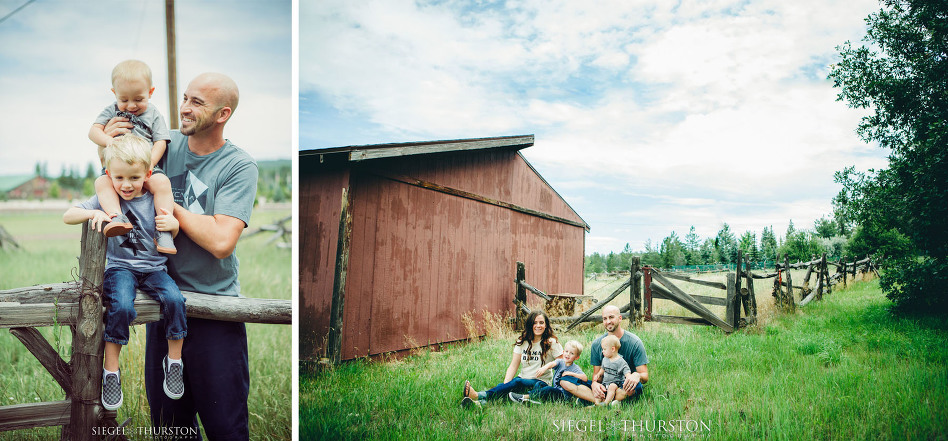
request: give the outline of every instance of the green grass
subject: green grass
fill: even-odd
[[[0,223],[22,245],[20,250],[0,250],[0,289],[74,280],[80,246],[81,227],[62,224],[61,213],[6,213],[0,213]],[[248,337],[251,377],[250,395],[248,403],[252,439],[282,440],[291,438],[291,374],[292,360],[290,348],[292,339],[291,326],[248,324]],[[21,404],[65,399],[62,390],[45,370],[14,336],[4,329],[0,331],[0,405]],[[240,279],[243,293],[246,297],[291,299],[291,261],[289,249],[279,249],[272,245],[264,246],[270,234],[264,233],[238,242],[237,252],[241,266]],[[130,428],[151,427],[143,385],[144,326],[134,326],[129,345],[122,351],[121,362],[125,400],[118,412],[119,423],[131,417]],[[71,338],[69,328],[47,327],[39,329],[68,362]],[[59,439],[59,428],[39,428],[9,432],[0,432],[0,439]],[[255,211],[251,220],[251,229],[287,216],[287,210],[277,211]]]
[[[354,361],[318,375],[300,374],[300,435],[302,439],[623,439],[648,435],[642,427],[651,427],[654,438],[753,439],[946,439],[948,414],[948,322],[943,318],[901,318],[890,315],[889,304],[875,282],[861,282],[788,315],[776,313],[764,322],[728,336],[712,327],[649,323],[635,331],[648,348],[650,380],[642,399],[621,409],[580,408],[564,404],[546,404],[529,408],[503,402],[476,409],[462,409],[458,404],[465,378],[481,391],[499,382],[510,358],[512,335],[449,347],[441,352],[420,351],[401,360]],[[574,338],[588,345],[602,325],[560,336],[561,341]],[[659,421],[681,421],[698,431],[657,432]],[[589,374],[588,353],[582,354],[579,365]]]

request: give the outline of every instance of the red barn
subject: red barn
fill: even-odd
[[[340,304],[342,324],[339,351],[343,360],[468,338],[461,316],[469,312],[514,313],[516,262],[525,262],[527,281],[548,293],[582,293],[585,233],[590,227],[519,153],[521,149],[534,145],[533,135],[508,137],[360,146],[301,151],[299,165],[300,184],[299,215],[300,359],[313,360],[323,356],[327,345],[334,291]],[[351,226],[347,250],[339,248],[340,221],[343,189],[347,190]],[[540,299],[529,294],[529,305],[539,305]]]

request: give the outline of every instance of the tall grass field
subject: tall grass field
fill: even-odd
[[[761,321],[729,335],[714,327],[651,323],[632,329],[647,345],[650,379],[641,398],[618,408],[581,407],[574,404],[544,404],[528,407],[505,400],[466,410],[459,405],[465,378],[478,390],[485,390],[502,381],[516,336],[498,323],[485,339],[445,347],[442,351],[418,350],[408,357],[351,361],[326,372],[300,374],[300,439],[466,439],[515,440],[578,439],[841,440],[864,439],[948,439],[948,321],[943,318],[903,318],[892,315],[876,281],[859,281],[789,314],[772,310],[772,280],[756,285]],[[603,331],[600,324],[558,335],[561,343],[574,338],[586,346]],[[674,306],[664,306],[656,301],[656,313],[678,315]],[[581,354],[578,365],[591,375],[588,353]],[[607,287],[593,294],[601,299],[613,290]],[[586,293],[598,291],[587,282]],[[797,285],[804,275],[792,274]]]
[[[76,280],[80,247],[81,226],[64,225],[61,219],[62,212],[18,212],[0,211],[0,223],[17,241],[22,249],[0,248],[0,290],[26,286]],[[251,376],[249,404],[251,438],[255,440],[285,440],[291,438],[292,389],[291,382],[291,325],[247,324]],[[64,393],[48,373],[20,342],[6,330],[0,330],[0,405],[5,405],[64,400]],[[266,232],[241,240],[237,245],[242,293],[247,297],[285,299],[291,299],[291,257],[289,249],[264,244],[271,236]],[[143,380],[145,329],[141,325],[133,327],[129,344],[121,353],[124,401],[117,418],[120,424],[130,418],[127,427],[132,429],[151,427]],[[69,327],[47,327],[39,329],[67,362],[70,358],[71,338]],[[0,439],[35,440],[59,439],[60,428],[39,428],[0,433]],[[253,213],[248,230],[273,222],[288,215],[290,209],[270,210],[257,209]]]

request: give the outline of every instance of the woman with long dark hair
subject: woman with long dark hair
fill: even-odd
[[[541,311],[533,311],[525,321],[524,330],[513,345],[513,356],[502,383],[487,391],[479,392],[472,387],[470,381],[465,380],[462,405],[482,404],[489,400],[504,399],[510,392],[523,393],[528,392],[538,383],[545,383],[541,386],[548,386],[552,379],[552,371],[548,370],[537,379],[536,374],[539,368],[553,360],[562,356],[563,349],[550,326],[548,315]]]

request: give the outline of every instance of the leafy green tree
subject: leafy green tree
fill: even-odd
[[[829,219],[825,217],[821,217],[820,219],[814,221],[814,231],[817,236],[823,238],[830,238],[841,234],[837,224],[834,219]]]
[[[722,228],[718,233],[715,239],[715,246],[719,259],[716,263],[734,263],[736,260],[738,245],[736,238],[734,234],[727,223],[724,223]]]
[[[701,242],[699,237],[696,233],[694,226],[691,226],[689,232],[685,237],[684,245],[686,256],[686,265],[698,265],[701,261],[700,250]]]
[[[948,312],[948,242],[948,229],[944,226],[948,215],[948,68],[948,3],[943,0],[882,0],[883,9],[867,17],[868,31],[864,41],[869,44],[854,48],[849,41],[839,47],[841,61],[832,67],[829,77],[840,90],[838,98],[853,107],[870,109],[871,114],[862,119],[856,131],[866,142],[873,142],[890,151],[888,169],[859,175],[851,167],[838,174],[836,180],[845,186],[833,203],[862,228],[853,236],[868,242],[893,241],[880,245],[891,253],[883,262],[881,286],[898,306]]]
[[[778,246],[776,237],[773,231],[773,226],[763,228],[761,236],[761,245],[760,256],[763,260],[774,261],[776,257]]]
[[[686,261],[684,244],[680,240],[675,232],[673,230],[670,235],[664,239],[661,245],[660,250],[663,268],[670,268],[674,266],[678,266],[685,265]]]
[[[738,244],[739,248],[750,261],[758,261],[759,255],[757,244],[756,233],[748,231],[742,234]]]

